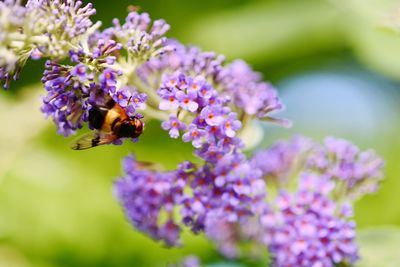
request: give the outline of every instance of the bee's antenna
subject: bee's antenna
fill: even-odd
[[[131,103],[132,96],[130,96],[128,100],[127,106],[128,105]]]

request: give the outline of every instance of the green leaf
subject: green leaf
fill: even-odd
[[[399,266],[400,262],[400,228],[393,226],[384,226],[386,227],[372,228],[363,230],[359,232],[357,239],[358,243],[360,247],[360,253],[361,259],[355,267],[394,267]]]

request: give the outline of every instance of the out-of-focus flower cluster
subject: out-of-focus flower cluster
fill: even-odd
[[[50,57],[54,59],[61,59],[68,55],[68,51],[75,48],[92,32],[99,27],[100,23],[93,24],[89,17],[95,13],[95,9],[92,8],[92,4],[83,5],[81,1],[68,0],[64,1],[60,0],[30,0],[23,6],[19,0],[7,0],[0,3],[0,17],[2,22],[0,26],[0,80],[4,80],[4,86],[8,88],[11,79],[17,79],[28,58],[38,59],[42,57]]]
[[[186,46],[166,37],[169,26],[164,20],[152,21],[147,13],[130,12],[123,23],[115,19],[112,27],[100,31],[100,22],[92,22],[90,18],[96,12],[92,5],[73,0],[28,0],[25,6],[18,0],[0,1],[0,79],[8,89],[11,79],[17,79],[27,59],[47,58],[42,82],[48,94],[43,99],[42,112],[53,119],[60,135],[69,136],[88,123],[91,109],[100,107],[108,113],[110,102],[127,116],[145,120],[156,119],[161,120],[161,127],[174,139],[180,138],[193,146],[198,163],[183,162],[174,170],[163,172],[148,167],[129,156],[124,159],[124,175],[114,183],[114,191],[128,218],[135,228],[170,246],[181,244],[181,233],[185,226],[197,234],[203,232],[229,258],[244,256],[241,249],[243,244],[250,245],[255,255],[268,249],[275,266],[334,266],[354,263],[358,257],[355,242],[355,224],[352,220],[352,201],[365,194],[375,192],[382,177],[383,161],[372,151],[362,151],[347,141],[328,137],[322,145],[302,137],[295,137],[290,142],[281,141],[249,158],[242,152],[246,147],[240,136],[253,120],[269,121],[288,127],[288,121],[271,117],[271,113],[281,110],[283,106],[275,89],[240,59],[226,64],[224,56],[211,52],[205,52],[195,46]],[[193,259],[186,266],[199,266],[198,262]]]
[[[115,187],[118,197],[125,208],[130,219],[139,228],[150,221],[146,216],[153,213],[152,218],[159,218],[166,207],[170,210],[166,224],[161,224],[159,219],[151,221],[152,225],[143,230],[157,239],[164,239],[169,244],[179,244],[180,225],[190,225],[193,232],[204,231],[207,236],[217,244],[221,252],[228,257],[233,258],[243,255],[241,248],[243,244],[250,243],[255,255],[259,254],[260,247],[268,248],[271,254],[274,266],[335,266],[339,264],[353,264],[358,258],[358,250],[355,240],[355,224],[352,220],[352,201],[354,197],[373,192],[382,178],[383,161],[372,151],[362,151],[347,141],[328,137],[322,145],[307,138],[297,136],[288,142],[280,141],[266,150],[258,151],[250,160],[246,160],[241,153],[224,154],[219,158],[209,159],[203,168],[186,162],[173,172],[162,173],[142,171],[137,169],[133,158],[128,158],[125,166],[126,176],[117,182]],[[156,193],[138,189],[130,190],[128,184],[134,186],[138,175],[142,175],[141,181],[149,188],[162,188],[161,197],[155,206]],[[352,161],[352,171],[342,175],[339,166],[347,170]],[[165,228],[169,224],[170,234],[165,235]],[[139,214],[133,213],[145,207],[145,211]],[[264,190],[270,192],[271,196],[267,198]],[[241,155],[241,160],[236,160],[237,155]],[[354,178],[358,182],[352,187]],[[150,201],[151,205],[142,205]],[[220,165],[224,171],[220,172]],[[179,212],[180,216],[172,212]],[[320,163],[317,169],[316,162]]]
[[[346,140],[327,137],[322,144],[303,137],[297,136],[288,141],[279,141],[268,149],[259,151],[250,159],[252,167],[261,170],[270,196],[266,201],[268,205],[262,214],[259,214],[259,221],[251,224],[252,234],[246,234],[242,226],[236,225],[224,226],[214,230],[216,234],[214,239],[219,240],[228,235],[235,237],[231,232],[234,227],[242,229],[233,233],[241,233],[242,237],[234,239],[229,242],[220,242],[220,246],[227,244],[237,244],[230,249],[236,253],[227,256],[238,256],[240,252],[240,241],[250,239],[257,243],[267,246],[271,254],[274,266],[337,266],[338,264],[351,265],[358,259],[358,250],[355,240],[355,223],[351,218],[353,214],[352,205],[355,198],[375,191],[383,177],[382,171],[384,163],[372,150],[363,151]]]
[[[334,187],[334,184],[328,179],[318,176],[307,174],[303,174],[299,179],[299,186],[295,192],[290,192],[282,190],[271,206],[272,210],[262,216],[260,220],[261,224],[265,231],[263,240],[271,252],[273,261],[276,266],[335,266],[339,264],[349,265],[354,263],[358,257],[357,253],[358,249],[355,243],[355,223],[351,219],[352,214],[351,207],[347,204],[341,204],[328,196],[330,192]]]

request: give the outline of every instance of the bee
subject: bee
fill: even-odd
[[[95,130],[80,137],[72,144],[71,148],[75,150],[82,150],[87,149],[101,145],[112,143],[112,142],[121,138],[137,138],[142,134],[144,126],[143,122],[138,118],[134,116],[130,117],[127,114],[126,110],[122,107],[109,96],[105,96],[104,104],[92,106],[89,112],[88,120],[90,128],[96,129]]]

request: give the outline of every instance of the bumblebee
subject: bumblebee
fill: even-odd
[[[107,96],[104,104],[93,106],[89,111],[88,119],[90,128],[96,129],[95,130],[82,136],[75,141],[71,147],[73,150],[80,150],[87,149],[101,145],[112,143],[112,142],[121,138],[137,138],[142,134],[144,125],[142,121],[134,116],[130,117],[127,114],[126,110],[117,103],[111,97]]]

